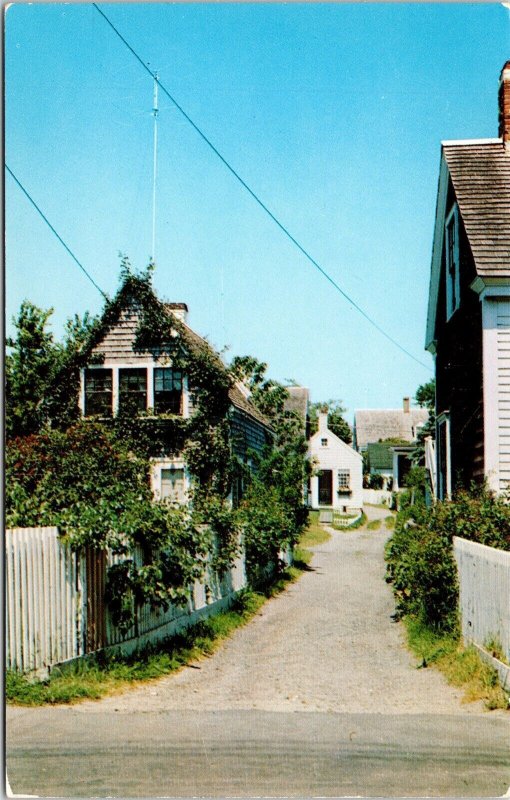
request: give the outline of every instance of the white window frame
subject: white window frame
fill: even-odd
[[[321,437],[321,447],[328,447],[328,439],[327,437],[323,437],[322,439]]]
[[[119,370],[124,369],[145,368],[147,371],[147,409],[154,409],[154,369],[161,366],[159,363],[126,363],[122,362],[113,364],[109,363],[87,365],[86,369],[90,370],[97,369],[110,369],[112,373],[112,415],[117,417],[119,409]],[[182,418],[189,419],[190,411],[188,381],[187,375],[183,375],[182,384]],[[82,416],[85,416],[85,367],[80,370],[80,386],[79,407]]]
[[[351,489],[351,470],[346,468],[342,468],[337,470],[337,489]],[[347,482],[344,481],[347,480]]]
[[[447,217],[445,223],[445,262],[446,284],[446,319],[448,322],[460,305],[460,260],[459,237],[459,215],[457,202],[455,203]],[[450,231],[453,228],[454,233],[453,252],[453,265],[451,262]]]
[[[161,500],[162,474],[163,470],[182,470],[184,478],[184,493],[186,497],[185,501],[179,505],[187,505],[189,502],[189,492],[191,484],[191,479],[185,463],[182,458],[176,457],[175,458],[161,459],[154,460],[152,463],[151,478],[151,487],[153,495],[156,500]]]
[[[436,446],[437,468],[437,487],[439,499],[451,499],[452,493],[451,458],[450,414],[449,410],[437,415],[436,426]],[[446,450],[445,457],[446,472],[444,486],[442,484],[441,459],[441,445],[442,441],[440,429],[443,424],[445,427],[445,444]],[[444,492],[444,497],[440,496],[442,489]]]

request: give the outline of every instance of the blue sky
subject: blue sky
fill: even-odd
[[[383,329],[432,369],[432,358],[423,351],[428,285],[441,139],[497,137],[497,89],[501,66],[510,56],[510,16],[500,4],[215,4],[118,4],[100,7],[207,136],[288,229],[334,279]],[[355,408],[396,407],[432,374],[381,337],[304,258],[254,202],[160,92],[155,289],[167,300],[188,302],[191,326],[219,348],[229,346],[228,356],[251,354],[268,363],[271,377],[294,380],[310,388],[312,400],[343,398],[350,419]],[[91,4],[19,4],[7,9],[5,27],[6,162],[102,289],[112,296],[118,284],[119,252],[126,253],[135,267],[145,267],[150,256],[152,220],[152,81]],[[6,175],[6,330],[24,298],[54,311],[53,330],[60,337],[64,320],[75,313],[100,312],[102,300],[10,178]]]

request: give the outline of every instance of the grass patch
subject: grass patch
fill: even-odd
[[[384,521],[385,525],[388,530],[391,530],[395,528],[396,516],[394,515],[390,515],[386,517]]]
[[[319,511],[311,511],[309,515],[309,523],[307,528],[301,536],[299,542],[298,548],[309,548],[323,543],[327,541],[331,538],[330,535],[319,522]]]
[[[375,519],[368,522],[367,526],[367,530],[371,530],[371,531],[380,529],[382,525],[382,520],[380,519]]]
[[[407,631],[409,648],[420,659],[419,668],[434,665],[443,673],[450,684],[464,689],[464,702],[483,700],[488,709],[508,708],[508,696],[500,686],[496,671],[482,660],[473,646],[464,647],[455,635],[438,634],[424,624],[411,617],[405,617],[404,621]]]
[[[22,705],[38,706],[47,704],[74,703],[86,699],[96,699],[125,689],[136,682],[152,680],[177,670],[190,663],[211,655],[225,638],[231,635],[234,630],[244,624],[256,613],[267,598],[266,594],[246,590],[239,595],[231,609],[208,619],[200,621],[186,630],[156,645],[148,646],[130,656],[99,654],[96,658],[53,669],[48,679],[43,681],[34,681],[22,674],[8,671],[6,675],[5,690],[7,702]]]
[[[302,536],[295,551],[294,564],[280,573],[276,580],[259,591],[244,589],[238,596],[230,609],[199,622],[180,633],[155,645],[149,645],[129,656],[100,654],[95,658],[52,669],[48,680],[38,681],[20,673],[7,670],[5,682],[5,696],[8,703],[26,706],[37,706],[57,704],[72,704],[87,699],[96,699],[125,690],[138,682],[154,680],[211,655],[235,630],[248,622],[268,599],[285,590],[288,585],[298,579],[308,567],[313,555],[308,548],[328,540],[331,536],[318,524],[318,512],[312,512],[310,524]]]

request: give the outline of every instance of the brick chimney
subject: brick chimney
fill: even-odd
[[[174,316],[176,318],[184,322],[187,322],[188,311],[188,307],[186,303],[178,302],[170,302],[164,304],[168,309]]]
[[[501,71],[498,97],[499,107],[499,114],[498,118],[499,126],[498,135],[503,141],[505,147],[510,147],[510,61],[507,61]]]
[[[404,397],[403,400],[403,412],[406,413],[410,413],[410,398],[408,397]]]

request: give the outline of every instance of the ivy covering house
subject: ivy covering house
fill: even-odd
[[[50,314],[24,302],[17,322],[18,338],[10,341],[6,367],[7,387],[6,520],[8,527],[58,526],[62,539],[75,549],[114,554],[104,569],[105,598],[114,623],[126,631],[133,630],[137,609],[148,605],[156,610],[189,602],[192,585],[214,575],[221,581],[242,552],[248,580],[252,585],[266,576],[268,567],[279,570],[281,552],[291,551],[306,520],[301,488],[310,468],[306,456],[306,444],[297,415],[284,410],[285,388],[265,376],[266,365],[251,357],[238,357],[227,367],[207,341],[188,327],[185,304],[162,302],[152,288],[152,267],[137,275],[124,260],[119,291],[96,320],[88,317],[68,324],[65,342],[56,344],[46,326]]]

